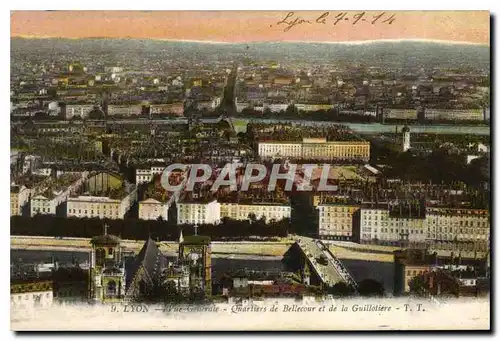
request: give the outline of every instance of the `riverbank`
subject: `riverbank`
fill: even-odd
[[[355,132],[364,134],[385,133],[394,132],[397,126],[401,128],[405,125],[402,123],[398,124],[394,123],[385,124],[377,123],[359,123],[335,121],[293,120],[295,119],[273,119],[251,118],[232,118],[233,124],[237,133],[240,132],[246,133],[246,128],[248,123],[266,123],[271,124],[288,123],[311,126],[329,126],[334,124],[347,126]],[[483,135],[487,136],[490,135],[491,127],[488,125],[462,125],[449,123],[451,124],[429,124],[425,125],[417,124],[411,124],[410,128],[413,133],[444,134],[464,134]]]
[[[293,239],[285,238],[280,241],[273,242],[259,241],[242,241],[212,242],[211,247],[212,253],[212,257],[217,258],[242,259],[280,259],[295,241]],[[81,252],[86,252],[90,251],[90,239],[86,238],[70,238],[58,239],[51,237],[21,236],[11,236],[11,249],[18,250],[62,251]],[[367,245],[359,246],[359,248],[353,248],[351,244],[345,245],[341,242],[329,243],[329,247],[333,254],[342,259],[362,260],[384,262],[393,262],[393,250],[386,247],[374,246],[374,250]],[[178,243],[174,242],[159,242],[159,247],[162,253],[166,255],[173,255],[177,254],[178,248]],[[144,244],[144,241],[126,240],[122,240],[122,244],[125,250],[138,253]]]

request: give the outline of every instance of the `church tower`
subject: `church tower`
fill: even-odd
[[[406,126],[402,129],[403,137],[403,144],[402,148],[403,152],[405,152],[410,149],[411,145],[410,144],[410,130],[408,126]]]
[[[91,242],[92,249],[91,252],[90,275],[90,299],[96,302],[119,302],[123,300],[125,295],[125,272],[124,263],[122,257],[122,248],[120,244],[120,238],[113,235],[107,234],[107,225],[104,225],[104,235],[92,237]]]
[[[182,230],[179,240],[179,260],[189,268],[189,288],[191,294],[202,294],[206,297],[211,297],[212,291],[212,282],[211,273],[212,269],[211,260],[211,241],[209,237],[196,235],[192,236],[182,236]]]

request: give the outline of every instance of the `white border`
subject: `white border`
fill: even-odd
[[[490,10],[498,15],[498,1],[477,0],[469,2],[461,1],[440,1],[430,0],[408,1],[376,1],[364,0],[340,2],[323,1],[283,2],[279,3],[262,0],[252,0],[251,2],[214,0],[208,1],[198,0],[182,2],[168,1],[155,1],[143,0],[139,2],[127,2],[115,0],[104,1],[92,0],[81,2],[73,2],[65,0],[51,1],[28,1],[24,0],[13,2],[6,1],[1,3],[2,8],[0,24],[2,32],[1,36],[3,41],[1,54],[3,70],[7,70],[10,63],[10,10],[82,9],[97,10],[125,9],[130,10],[242,10],[250,9],[259,10],[318,10],[331,9],[354,10],[379,10],[383,9],[402,10]],[[6,221],[10,215],[9,200],[7,186],[7,180],[9,176],[9,163],[7,157],[10,153],[9,127],[7,106],[10,101],[9,96],[9,77],[4,73],[2,80],[1,95],[4,111],[2,118],[6,123],[1,125],[2,133],[1,146],[6,166],[1,168],[2,175],[1,189],[5,199],[0,206]],[[14,334],[10,331],[10,320],[9,316],[10,304],[7,295],[9,284],[7,280],[0,281],[3,302],[1,306],[3,319],[5,326],[1,331],[2,337],[13,338]],[[4,225],[5,236],[1,240],[4,244],[6,250],[10,249],[9,238],[10,230]],[[3,269],[6,274],[10,264],[10,257],[3,257]],[[110,337],[124,337],[124,335],[94,335],[95,338],[104,340]],[[446,335],[434,335],[424,334],[425,339],[442,339]],[[52,339],[53,335],[23,336],[27,338],[41,337],[48,340]],[[496,132],[500,131],[500,119],[494,119]],[[494,212],[500,212],[500,202],[496,199]],[[210,335],[218,338],[237,337],[234,335]],[[262,338],[273,338],[279,335],[253,335]],[[286,339],[298,339],[298,335],[286,334]],[[157,337],[180,338],[174,335],[153,335]],[[494,40],[491,44],[498,45],[498,36],[492,34]],[[356,338],[373,338],[373,335],[360,335]],[[498,65],[498,53],[491,64]],[[500,233],[495,232],[495,246],[498,240]],[[498,327],[498,313],[493,324]],[[497,154],[496,137],[495,142],[494,153]],[[195,338],[202,336],[198,334],[188,337]],[[494,99],[498,104],[498,94]],[[132,335],[138,339],[141,335]],[[464,335],[469,339],[473,335]],[[91,334],[82,337],[90,338]],[[495,287],[492,292],[498,292]],[[405,334],[397,337],[404,338]],[[498,17],[495,24],[498,26]],[[496,258],[493,262],[496,267]]]

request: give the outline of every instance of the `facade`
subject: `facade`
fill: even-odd
[[[428,120],[449,120],[453,121],[457,120],[458,121],[462,120],[473,121],[484,121],[484,114],[483,109],[456,110],[454,109],[431,109],[425,108],[425,118]]]
[[[360,224],[358,225],[360,233],[355,233],[359,238],[359,243],[391,244],[396,245],[402,243],[425,243],[426,239],[426,228],[425,219],[419,218],[413,218],[401,216],[390,216],[388,208],[361,208],[359,216],[360,218]]]
[[[169,203],[161,202],[152,198],[150,198],[139,202],[139,219],[146,220],[158,220],[161,216],[161,219],[167,221],[168,217]]]
[[[295,106],[298,110],[302,111],[306,111],[306,112],[310,111],[329,110],[333,109],[334,107],[334,105],[330,104],[320,104],[299,103],[295,104]]]
[[[356,223],[355,240],[361,243],[369,243],[393,245],[408,244],[427,246],[437,251],[445,251],[466,254],[479,256],[486,255],[488,248],[488,242],[490,235],[490,223],[488,210],[470,209],[456,209],[433,207],[426,207],[425,216],[417,217],[391,215],[387,208],[360,208],[359,224]]]
[[[300,158],[302,157],[302,143],[284,142],[258,142],[258,153],[260,157],[265,158],[277,158],[281,157]]]
[[[27,204],[31,200],[31,196],[33,191],[25,186],[13,185],[10,192],[10,208],[11,216],[22,215],[22,211],[23,206]]]
[[[426,212],[427,232],[427,237],[433,244],[436,249],[442,249],[452,251],[463,251],[473,253],[485,254],[489,251],[488,244],[490,236],[490,219],[488,210],[470,209],[460,209],[436,208],[429,207]]]
[[[308,159],[335,160],[359,160],[368,161],[370,157],[370,143],[366,141],[334,141],[328,142],[324,139],[305,139],[301,142],[258,142],[258,150],[259,156],[263,158],[277,158],[282,157]]]
[[[284,111],[288,108],[289,104],[287,103],[271,103],[273,104],[268,104],[266,108],[267,108],[272,112],[277,112]]]
[[[137,105],[129,104],[125,105],[115,104],[109,104],[108,107],[108,115],[113,116],[115,115],[126,116],[140,115],[142,112],[142,105],[138,104]]]
[[[317,206],[319,213],[318,222],[319,220],[318,234],[321,239],[345,240],[351,240],[353,232],[353,216],[361,207],[353,205],[331,204],[320,204]]]
[[[182,116],[184,112],[184,103],[182,102],[177,102],[179,103],[163,104],[151,104],[150,107],[150,114],[152,115],[165,114],[173,114],[177,116]]]
[[[89,113],[94,109],[94,105],[84,104],[66,104],[65,109],[65,118],[68,120],[74,117],[75,116],[79,116],[80,118],[84,118],[88,117]]]
[[[177,203],[177,224],[218,224],[221,218],[220,211],[221,213],[220,206],[222,205],[215,200],[208,202],[181,202],[183,201]]]
[[[81,218],[85,217],[90,218],[124,219],[125,214],[129,211],[130,207],[137,201],[137,189],[134,185],[132,189],[121,198],[113,198],[101,196],[91,196],[83,195],[85,196],[72,197],[67,200],[67,217],[76,217]]]
[[[391,119],[403,119],[416,120],[417,118],[417,110],[415,109],[401,109],[389,108],[384,110],[384,118]]]
[[[149,183],[152,179],[152,174],[151,169],[136,169],[136,184],[138,185],[144,183]]]
[[[272,220],[279,221],[291,217],[291,208],[289,204],[261,203],[244,204],[234,203],[220,203],[220,217],[222,218],[226,217],[235,220],[248,220],[251,214],[255,215],[256,219],[259,220],[263,218],[268,222]]]

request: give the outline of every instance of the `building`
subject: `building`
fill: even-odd
[[[359,211],[360,207],[355,205],[335,204],[319,204],[317,207],[319,215],[318,220],[318,236],[323,239],[344,240],[351,240],[353,233],[353,216]]]
[[[411,108],[406,109],[386,108],[388,109],[384,109],[384,118],[387,119],[411,120],[416,120],[417,118],[417,110],[415,109],[409,109]]]
[[[269,142],[258,142],[258,153],[261,158],[282,158],[324,160],[361,160],[367,162],[370,157],[370,143],[366,141],[332,141],[328,142],[325,138],[304,138],[302,142],[277,141]]]
[[[414,206],[413,211],[409,213],[406,206],[406,212],[401,212],[401,206],[385,207],[361,207],[359,217],[359,222],[355,220],[354,229],[354,241],[362,243],[369,243],[391,245],[409,245],[425,247],[444,255],[453,253],[461,254],[465,257],[475,258],[486,256],[488,249],[488,242],[490,235],[490,223],[488,210],[464,208],[451,208]]]
[[[488,210],[473,209],[461,208],[463,209],[453,208],[430,207],[426,209],[427,238],[432,246],[435,250],[446,250],[450,252],[460,253],[465,256],[476,257],[485,256],[489,249],[488,243],[490,236],[490,219]]]
[[[67,105],[63,106],[64,117],[68,120],[76,116],[82,118],[86,118],[92,110],[96,107],[92,104],[65,104]]]
[[[47,308],[51,306],[53,302],[53,284],[51,280],[33,279],[12,279],[10,287],[10,298],[11,312],[15,314],[21,313],[25,314],[32,309],[39,308]]]
[[[399,250],[394,252],[394,295],[399,295],[410,292],[410,282],[417,276],[422,275],[430,271],[437,261],[436,255],[427,254],[425,250],[410,250]]]
[[[136,169],[136,185],[138,185],[144,183],[148,183],[153,179],[153,175],[151,170],[150,168],[148,169]]]
[[[401,215],[392,215],[387,205],[380,207],[361,207],[359,215],[359,224],[355,222],[354,240],[363,243],[398,245],[410,243],[417,244],[425,244],[426,240],[426,235],[427,229],[425,219],[419,216]]]
[[[116,236],[108,234],[106,230],[104,234],[92,238],[91,243],[92,248],[91,252],[90,271],[90,299],[96,302],[120,302],[124,300],[125,296],[125,287],[126,283],[124,263],[122,257],[122,250],[120,238]]]
[[[408,126],[405,126],[402,130],[402,135],[403,133],[402,140],[402,148],[403,152],[405,152],[411,148],[410,139],[410,130]]]
[[[33,172],[40,166],[41,162],[41,156],[35,155],[25,155],[22,170],[22,174],[26,174],[29,172]]]
[[[66,208],[66,217],[78,217],[118,219],[123,219],[130,208],[137,200],[137,185],[128,183],[118,174],[106,172],[99,172],[87,178],[83,187],[82,195],[74,195],[68,198]]]
[[[178,103],[162,104],[151,104],[150,107],[150,115],[167,114],[172,114],[178,116],[182,116],[184,113],[184,103],[182,102],[176,102]]]
[[[331,110],[334,108],[334,104],[318,104],[302,103],[298,103],[294,105],[298,110],[307,112],[312,111],[326,110],[325,111]]]
[[[199,200],[201,201],[186,202],[188,201],[181,201],[177,203],[177,221],[179,225],[184,224],[218,224],[221,218],[220,211],[220,203],[217,202],[217,200],[205,201]]]
[[[28,188],[23,185],[11,185],[10,196],[11,216],[22,215],[22,209],[26,204],[30,202],[33,190]]]
[[[95,196],[85,195],[67,198],[67,217],[76,217],[81,218],[85,217],[89,218],[112,219],[123,219],[131,207],[137,200],[137,188],[131,184],[127,188],[112,195],[106,196]]]
[[[181,232],[179,243],[179,258],[183,264],[188,264],[190,269],[189,285],[191,295],[198,296],[211,297],[212,293],[212,274],[211,251],[211,244],[210,237],[196,235],[183,237]]]
[[[157,220],[161,218],[162,220],[167,221],[168,219],[168,213],[170,205],[169,203],[159,201],[152,198],[147,199],[139,202],[139,219],[146,220]]]
[[[107,66],[105,67],[104,68],[104,72],[107,73],[122,73],[124,69],[122,68],[124,67],[114,66]]]
[[[251,215],[254,215],[256,220],[264,219],[268,222],[273,220],[278,221],[285,219],[289,219],[291,216],[291,207],[289,204],[273,203],[253,203],[249,204],[233,203],[220,203],[220,215],[221,219],[225,217],[234,220],[248,220]]]
[[[150,238],[148,238],[144,245],[129,267],[127,267],[126,286],[126,296],[128,300],[135,300],[147,298],[153,299],[157,296],[158,282],[164,267],[164,259],[156,243]]]
[[[286,142],[258,142],[258,153],[260,157],[265,158],[279,158],[283,157],[294,158],[302,158],[302,143]]]
[[[85,172],[74,174],[65,174],[57,178],[52,178],[37,188],[36,193],[31,198],[30,204],[31,210],[31,216],[34,216],[38,214],[47,215],[56,215],[63,212],[57,211],[61,204],[65,203],[70,196],[80,191],[89,173],[85,171]]]
[[[107,114],[110,116],[127,116],[140,115],[142,112],[142,105],[138,104],[110,104],[108,105]]]
[[[462,121],[460,120],[469,121],[484,121],[484,114],[483,109],[455,110],[457,109],[433,109],[425,108],[425,116],[426,120],[439,120]]]
[[[90,277],[87,269],[83,269],[77,266],[78,267],[70,267],[58,268],[52,271],[54,301],[55,299],[57,302],[74,303],[84,303],[88,302],[89,296],[89,281]]]

